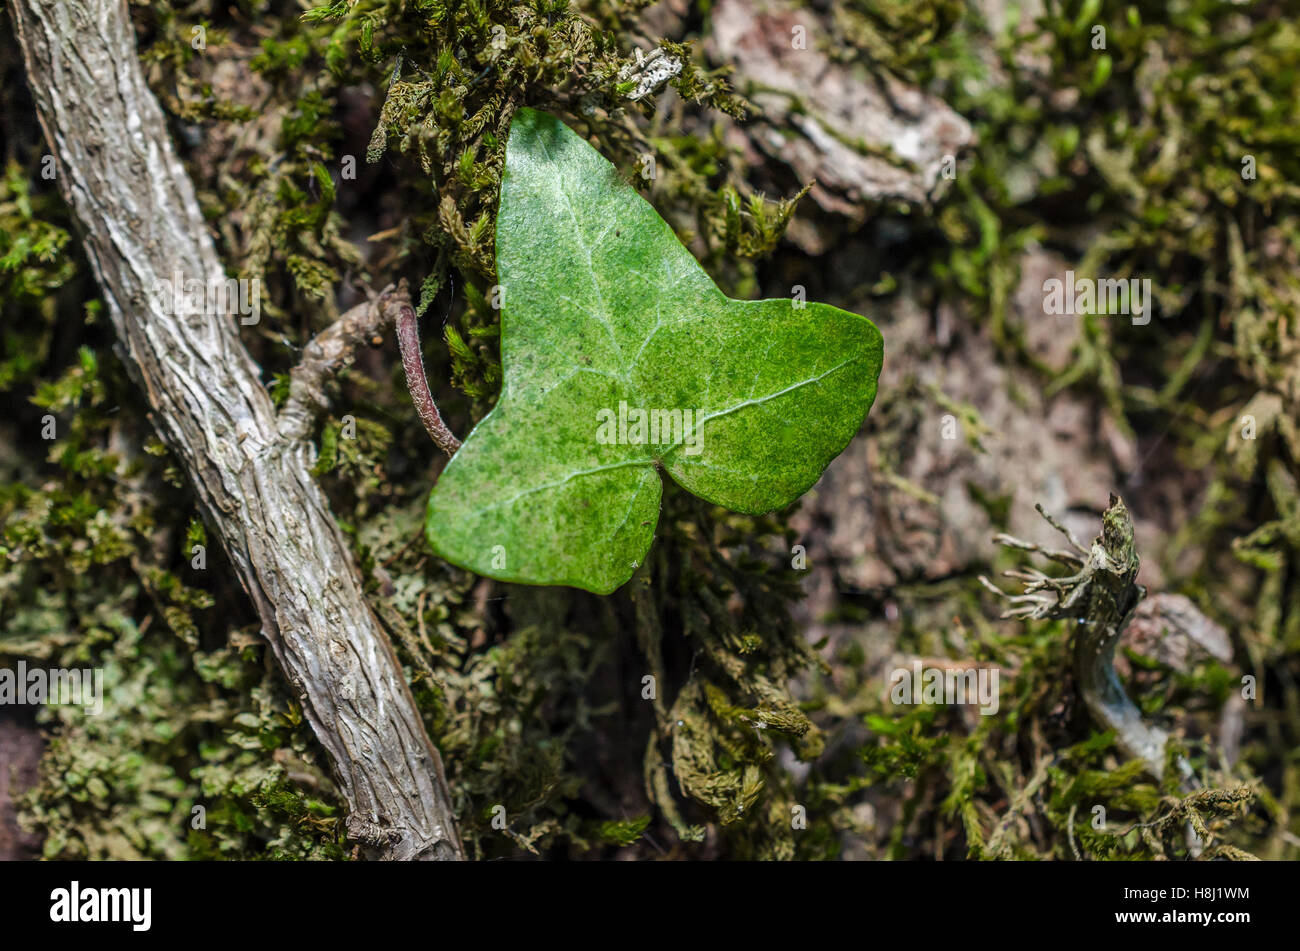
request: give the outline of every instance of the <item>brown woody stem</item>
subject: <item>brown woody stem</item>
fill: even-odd
[[[329,382],[353,362],[362,345],[379,343],[386,328],[395,322],[400,302],[410,305],[405,280],[397,289],[390,285],[370,300],[356,306],[344,314],[331,326],[317,335],[305,346],[300,363],[290,371],[290,394],[280,414],[279,429],[287,438],[304,440],[309,437],[316,415],[330,403],[325,391]]]
[[[449,455],[453,455],[461,446],[461,442],[448,428],[444,422],[429,389],[423,363],[417,318],[408,300],[399,302],[398,315],[396,323],[397,336],[407,381],[407,386],[421,420],[436,445]]]

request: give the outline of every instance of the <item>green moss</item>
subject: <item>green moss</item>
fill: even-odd
[[[1296,312],[1296,25],[1219,2],[1052,4],[1038,22],[997,37],[963,4],[838,3],[825,41],[831,54],[926,85],[975,124],[980,142],[940,207],[907,216],[919,250],[907,265],[927,296],[975,312],[1007,361],[1037,372],[1042,390],[1094,393],[1120,423],[1209,481],[1204,500],[1170,545],[1166,577],[1232,626],[1241,662],[1263,688],[1230,771],[1195,733],[1183,751],[1208,783],[1195,795],[1157,787],[1071,708],[1066,631],[1058,624],[995,628],[971,577],[896,588],[896,648],[920,656],[972,657],[1007,670],[999,714],[970,721],[958,708],[889,706],[864,644],[883,607],[873,594],[845,595],[836,618],[864,629],[827,664],[790,619],[798,592],[786,516],[741,518],[669,490],[652,558],[626,589],[608,600],[483,583],[426,555],[419,523],[436,456],[411,408],[392,349],[342,377],[332,414],[321,423],[317,473],[359,556],[372,605],[391,635],[446,764],[464,839],[474,857],[664,851],[678,857],[1184,858],[1190,825],[1223,857],[1294,857],[1300,771],[1277,754],[1300,743],[1300,623]],[[150,79],[178,133],[205,212],[232,272],[262,280],[262,323],[241,331],[278,401],[303,343],[337,314],[339,287],[407,278],[420,287],[427,364],[445,414],[464,430],[492,404],[501,382],[492,240],[505,130],[518,105],[544,106],[590,137],[651,200],[733,296],[758,294],[801,185],[775,202],[749,189],[750,171],[714,117],[748,108],[688,45],[663,44],[682,64],[670,110],[628,99],[629,33],[646,4],[494,0],[473,4],[360,0],[315,6],[256,0],[236,5],[133,5]],[[26,809],[50,856],[341,858],[340,807],[321,756],[250,625],[210,606],[245,603],[213,547],[204,573],[191,567],[191,547],[210,544],[175,461],[143,430],[144,408],[123,375],[57,191],[38,174],[44,146],[32,139],[0,177],[0,393],[18,410],[0,425],[0,655],[50,663],[100,664],[112,684],[104,717],[49,711],[50,750]],[[1061,253],[1079,272],[1152,278],[1161,310],[1149,327],[1090,320],[1064,376],[1038,363],[1008,313],[1024,251],[1040,245]],[[1133,692],[1146,708],[1208,730],[1237,684],[1235,671],[1211,663],[1180,672],[1134,663]],[[988,432],[975,410],[911,383],[881,397],[876,445],[882,477],[928,501],[900,476],[906,445],[929,412],[953,413],[974,448]],[[1006,520],[1006,499],[976,496],[995,523]],[[44,415],[56,417],[58,439],[39,438]],[[1106,26],[1107,49],[1092,49],[1092,26]],[[1255,440],[1239,438],[1245,414],[1258,424]]]

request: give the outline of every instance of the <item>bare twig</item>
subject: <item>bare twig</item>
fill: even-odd
[[[1038,553],[1078,568],[1078,572],[1058,579],[1035,569],[1010,571],[1006,574],[1025,582],[1022,595],[1004,592],[982,576],[979,582],[1010,605],[1002,617],[1024,619],[1066,618],[1075,622],[1074,666],[1081,697],[1098,725],[1115,731],[1117,742],[1126,755],[1140,759],[1158,780],[1164,773],[1165,731],[1148,723],[1124,692],[1113,667],[1114,651],[1124,630],[1146,591],[1135,582],[1140,564],[1134,543],[1132,522],[1122,501],[1113,495],[1103,517],[1103,530],[1088,549],[1067,529],[1038,506],[1039,513],[1085,558],[1081,559],[1068,552],[1053,552],[1003,534],[994,539],[1009,548]],[[1190,766],[1181,758],[1178,765],[1185,781],[1193,782]]]
[[[350,309],[328,328],[317,335],[304,347],[301,361],[290,373],[289,397],[281,411],[278,426],[285,438],[302,440],[309,437],[313,420],[328,404],[326,389],[328,382],[355,360],[357,352],[362,345],[377,345],[382,342],[384,331],[396,321],[399,305],[404,302],[409,308],[409,293],[405,280],[397,287],[390,285],[373,298]]]
[[[1079,553],[1086,556],[1089,554],[1089,549],[1085,547],[1069,529],[1055,519],[1045,510],[1041,504],[1036,503],[1035,507],[1038,512],[1052,527],[1065,536],[1070,545]]]
[[[1073,552],[1061,550],[1044,548],[1036,544],[1018,539],[1004,533],[1000,533],[994,536],[994,542],[1003,546],[1033,553],[1038,553],[1050,559],[1066,565],[1077,568],[1081,567],[1084,560]]]
[[[1122,500],[1113,495],[1102,517],[1102,531],[1086,549],[1070,530],[1037,505],[1038,514],[1065,537],[1082,559],[1070,552],[1049,550],[1007,535],[998,535],[994,540],[1013,549],[1036,553],[1079,569],[1075,574],[1057,579],[1035,569],[1007,571],[1008,576],[1024,581],[1024,594],[1013,595],[999,589],[981,575],[981,584],[1012,605],[1002,616],[1024,619],[1071,619],[1075,622],[1074,669],[1080,695],[1094,720],[1105,729],[1114,730],[1117,743],[1125,755],[1140,759],[1158,781],[1164,775],[1167,732],[1147,722],[1125,693],[1113,666],[1114,652],[1122,634],[1146,592],[1136,581],[1141,559],[1137,555],[1131,518]],[[1189,820],[1185,830],[1189,853],[1195,858],[1203,852],[1204,837]],[[1181,756],[1176,762],[1185,788],[1193,788],[1197,783],[1190,765]],[[1071,807],[1067,828],[1069,845],[1077,860],[1081,858],[1074,836],[1075,805]]]
[[[436,444],[450,456],[462,443],[447,427],[433,398],[425,376],[416,316],[412,306],[407,282],[403,279],[396,287],[390,285],[370,300],[352,308],[307,344],[300,362],[291,372],[289,397],[280,414],[279,429],[288,439],[308,439],[314,417],[329,404],[326,388],[329,381],[354,361],[358,349],[363,345],[380,343],[387,328],[396,324],[398,342],[408,386],[419,417]]]
[[[461,447],[461,441],[446,427],[429,389],[423,364],[417,319],[408,297],[405,301],[398,301],[397,335],[409,391],[421,420],[436,445],[449,455],[453,454]]]

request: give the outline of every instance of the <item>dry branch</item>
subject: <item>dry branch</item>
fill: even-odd
[[[404,281],[399,289],[390,285],[372,299],[354,307],[339,317],[330,327],[313,337],[304,348],[300,362],[290,373],[289,395],[280,413],[279,430],[287,440],[309,439],[316,416],[330,404],[326,390],[330,381],[354,362],[357,352],[362,345],[381,343],[384,331],[395,323],[400,306],[409,306],[409,294]]]
[[[148,399],[155,426],[189,473],[208,522],[220,538],[260,617],[264,634],[329,758],[350,811],[346,829],[372,858],[463,858],[438,753],[428,738],[393,651],[364,599],[357,568],[322,494],[308,474],[315,454],[299,420],[288,419],[283,429],[231,316],[208,313],[169,314],[155,290],[177,273],[210,286],[226,280],[190,183],[166,133],[164,117],[139,68],[125,0],[8,0],[42,125],[57,157],[57,180],[83,229],[85,249],[105,298],[125,363]]]
[[[407,381],[408,388],[421,421],[437,446],[450,456],[460,448],[461,442],[449,429],[444,422],[429,389],[424,369],[416,315],[408,299],[398,304],[396,321],[397,335]]]
[[[1011,549],[1038,553],[1078,570],[1071,575],[1056,578],[1036,569],[1016,569],[1003,573],[1024,583],[1023,594],[1008,594],[980,575],[979,583],[1011,605],[1001,617],[1025,619],[1065,619],[1074,623],[1074,671],[1079,693],[1095,722],[1104,729],[1114,730],[1118,747],[1129,757],[1142,760],[1153,777],[1160,779],[1164,774],[1168,733],[1147,720],[1126,694],[1113,667],[1115,648],[1147,591],[1136,581],[1140,565],[1131,518],[1122,500],[1112,494],[1104,514],[1102,531],[1088,548],[1067,528],[1038,505],[1039,514],[1067,539],[1072,551],[1052,550],[1002,534],[994,540]],[[1177,762],[1185,780],[1192,781],[1191,769],[1181,757]]]

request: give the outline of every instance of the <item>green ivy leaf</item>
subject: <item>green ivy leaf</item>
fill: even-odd
[[[521,108],[511,124],[497,226],[497,265],[501,290],[503,386],[497,405],[473,430],[441,475],[429,501],[425,531],[435,552],[454,563],[497,579],[534,584],[564,584],[607,595],[628,579],[649,550],[660,508],[661,470],[695,495],[739,512],[756,514],[787,506],[808,489],[856,433],[874,398],[883,350],[880,333],[868,319],[826,305],[792,300],[736,301],[724,296],[658,214],[595,149],[553,116]]]

